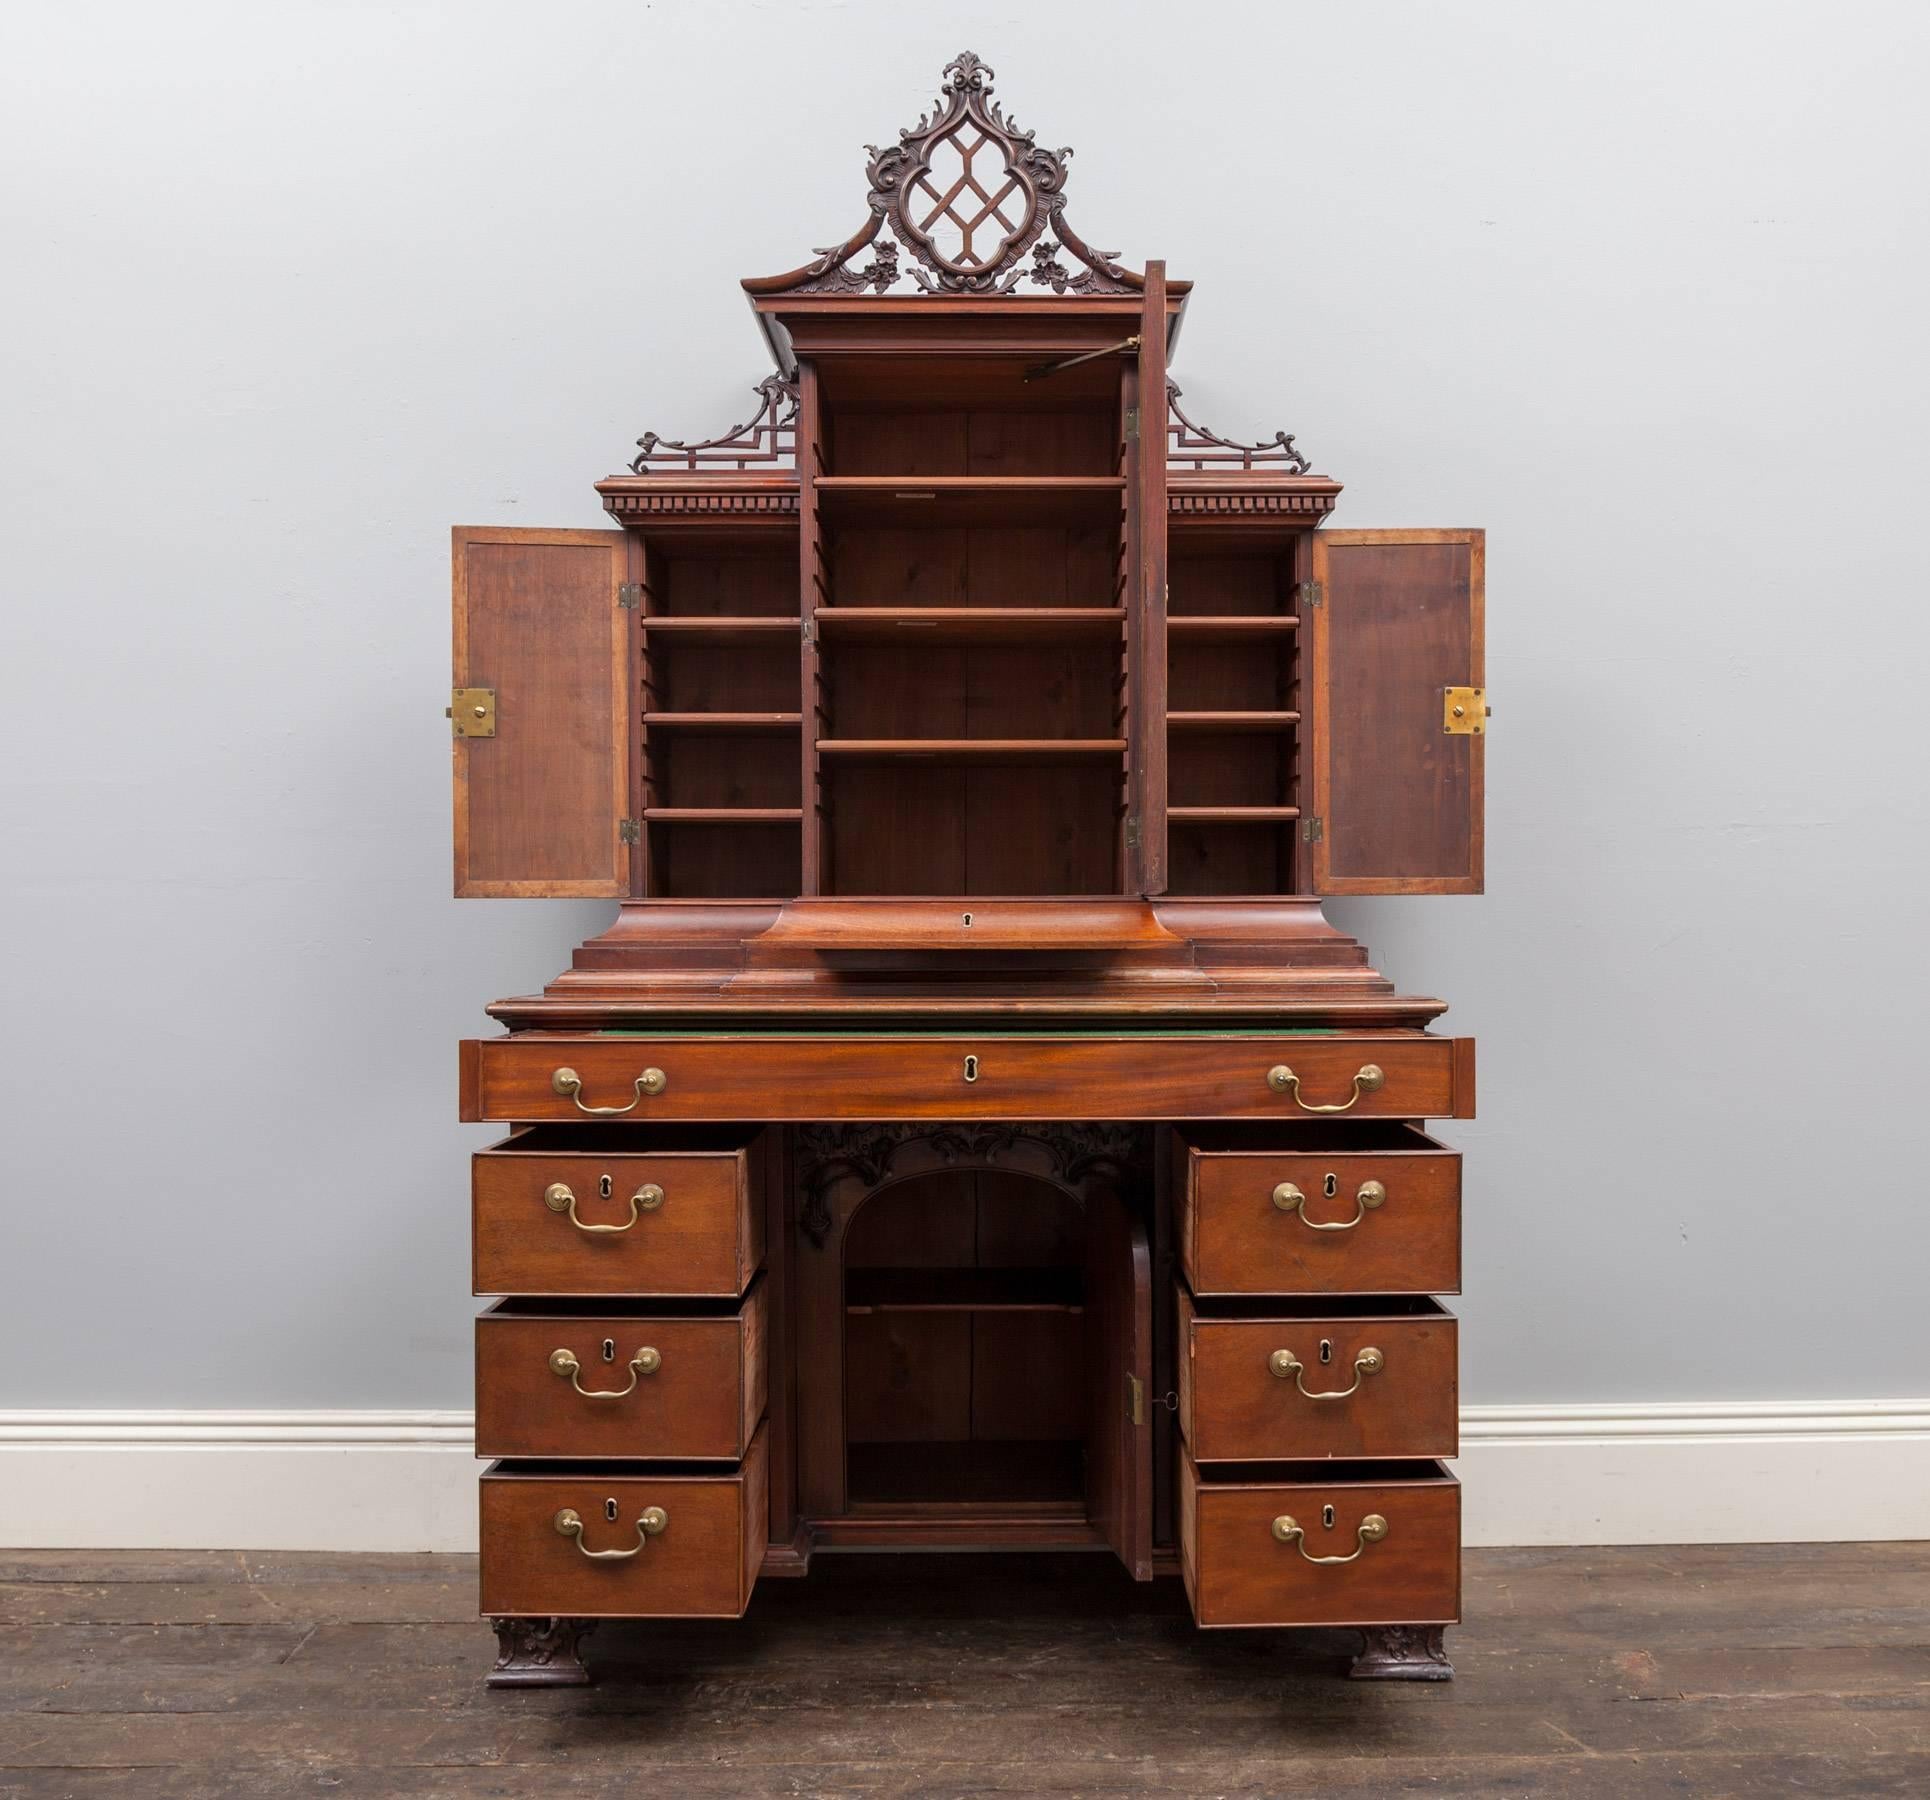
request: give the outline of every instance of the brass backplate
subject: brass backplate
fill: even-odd
[[[452,720],[454,736],[464,738],[496,736],[496,694],[492,688],[457,688],[452,691],[452,702],[447,715]]]
[[[1448,735],[1483,735],[1489,710],[1486,703],[1484,689],[1471,687],[1449,687],[1444,689],[1444,732]]]

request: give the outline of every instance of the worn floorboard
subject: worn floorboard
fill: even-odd
[[[599,1795],[1135,1795],[1919,1796],[1930,1792],[1930,1544],[1477,1552],[1466,1557],[1466,1624],[1448,1635],[1458,1679],[1442,1685],[1355,1684],[1343,1679],[1351,1633],[1196,1633],[1176,1582],[1134,1585],[1107,1558],[819,1557],[808,1581],[765,1583],[738,1624],[603,1625],[587,1643],[597,1687],[507,1694],[483,1689],[494,1640],[474,1616],[474,1564],[464,1557],[0,1552],[0,1796],[220,1800],[282,1795],[570,1800]]]

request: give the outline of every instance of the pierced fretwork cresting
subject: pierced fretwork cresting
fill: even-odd
[[[1190,419],[1179,404],[1181,390],[1176,382],[1167,380],[1168,417],[1168,468],[1190,468],[1196,471],[1234,467],[1249,471],[1260,465],[1277,466],[1284,472],[1303,475],[1312,471],[1310,462],[1295,446],[1294,435],[1280,430],[1270,439],[1248,444],[1226,439]]]
[[[870,218],[849,240],[817,251],[812,261],[784,274],[745,282],[752,294],[886,292],[906,273],[922,291],[937,294],[1011,294],[1025,280],[1059,293],[1128,294],[1143,289],[1143,275],[1120,266],[1113,252],[1091,248],[1064,217],[1067,147],[1044,149],[991,98],[993,69],[965,50],[945,66],[937,109],[899,132],[896,145],[867,145]],[[871,263],[852,268],[852,260],[877,240]],[[1068,252],[1082,267],[1074,274],[1058,258]],[[901,247],[916,263],[900,268]],[[887,224],[896,238],[878,236]]]
[[[795,380],[773,375],[754,386],[763,403],[751,420],[734,426],[716,438],[693,443],[667,439],[648,431],[637,441],[639,453],[629,465],[634,474],[666,470],[732,469],[742,471],[773,465],[791,466],[794,462],[800,391]]]

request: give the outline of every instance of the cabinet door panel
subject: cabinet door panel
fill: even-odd
[[[1444,689],[1484,685],[1484,534],[1477,530],[1324,531],[1314,534],[1314,572],[1321,603],[1308,609],[1313,641],[1311,853],[1314,890],[1321,894],[1474,893],[1482,891],[1484,734],[1450,735],[1444,730]]]
[[[616,897],[630,892],[630,849],[621,841],[620,822],[629,811],[632,615],[617,604],[628,561],[624,532],[458,527],[453,534],[454,686],[495,692],[495,735],[454,738],[454,890],[458,897]]]

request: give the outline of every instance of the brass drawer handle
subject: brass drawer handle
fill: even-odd
[[[551,1183],[545,1190],[543,1197],[546,1207],[555,1212],[567,1212],[570,1222],[580,1231],[588,1235],[619,1235],[634,1227],[642,1213],[654,1211],[663,1205],[666,1191],[655,1182],[644,1183],[630,1198],[630,1218],[622,1224],[596,1224],[582,1221],[576,1210],[576,1196],[568,1183]]]
[[[1368,1211],[1380,1207],[1387,1198],[1385,1186],[1375,1179],[1361,1184],[1356,1196],[1357,1208],[1354,1216],[1346,1221],[1320,1222],[1307,1218],[1304,1209],[1307,1196],[1292,1182],[1281,1182],[1272,1191],[1272,1204],[1279,1210],[1298,1213],[1302,1224],[1309,1229],[1321,1232],[1345,1232],[1357,1227]]]
[[[1368,1063],[1361,1066],[1353,1079],[1352,1092],[1346,1101],[1333,1104],[1310,1104],[1300,1095],[1300,1077],[1286,1064],[1275,1065],[1268,1071],[1267,1082],[1275,1092],[1289,1094],[1303,1111],[1321,1114],[1341,1113],[1352,1109],[1364,1093],[1378,1090],[1385,1082],[1384,1071],[1376,1064]]]
[[[1283,1348],[1274,1350],[1268,1358],[1268,1367],[1274,1376],[1283,1379],[1292,1377],[1301,1394],[1312,1401],[1330,1401],[1344,1399],[1356,1392],[1363,1378],[1380,1373],[1385,1365],[1384,1355],[1377,1347],[1363,1347],[1354,1360],[1355,1379],[1347,1388],[1335,1390],[1311,1391],[1304,1387],[1304,1366],[1290,1349]]]
[[[667,1085],[667,1078],[661,1069],[649,1066],[635,1079],[633,1100],[624,1106],[586,1106],[581,1097],[582,1081],[576,1070],[562,1066],[553,1072],[551,1084],[554,1093],[571,1098],[579,1112],[594,1116],[618,1116],[632,1112],[646,1095],[654,1096],[662,1093]]]
[[[593,1390],[584,1388],[580,1382],[581,1366],[578,1358],[567,1348],[559,1348],[552,1352],[548,1360],[549,1370],[560,1378],[567,1377],[576,1392],[586,1398],[599,1399],[621,1399],[634,1391],[640,1377],[656,1373],[662,1362],[660,1352],[652,1347],[646,1346],[639,1349],[629,1363],[630,1377],[628,1384],[621,1389]]]
[[[583,1523],[579,1514],[573,1509],[565,1508],[555,1514],[552,1525],[557,1533],[573,1539],[580,1554],[589,1560],[608,1561],[630,1560],[641,1552],[649,1538],[660,1534],[667,1528],[668,1514],[662,1507],[652,1506],[644,1509],[637,1521],[637,1544],[627,1550],[590,1550],[582,1543]]]
[[[1367,1544],[1385,1539],[1389,1533],[1388,1523],[1383,1516],[1376,1513],[1367,1515],[1357,1529],[1357,1548],[1350,1555],[1316,1556],[1307,1552],[1304,1531],[1291,1515],[1280,1515],[1273,1520],[1271,1530],[1274,1538],[1283,1543],[1295,1543],[1303,1559],[1311,1564],[1324,1565],[1345,1565],[1357,1560],[1363,1553]]]

